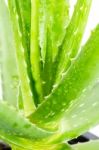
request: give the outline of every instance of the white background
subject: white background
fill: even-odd
[[[92,7],[91,8],[90,15],[88,21],[88,22],[84,36],[82,43],[83,45],[89,36],[91,31],[94,27],[95,27],[98,22],[99,24],[99,0],[93,0]],[[89,132],[91,132],[98,136],[99,136],[99,126],[96,127]],[[75,5],[76,0],[70,0],[71,7],[70,14],[72,14],[74,3]],[[2,94],[1,87],[0,88],[0,100],[2,98]]]

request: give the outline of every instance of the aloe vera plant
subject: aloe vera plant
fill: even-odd
[[[72,17],[69,14],[69,0],[46,0],[6,0],[0,0],[0,67],[2,82],[2,98],[0,101],[0,138],[12,147],[13,150],[66,150],[86,150],[91,149],[98,150],[99,145],[99,141],[91,142],[84,144],[79,144],[74,146],[70,146],[67,141],[80,135],[99,123],[99,80],[99,25],[94,29],[85,45],[81,47],[81,43],[91,7],[92,0],[77,0]]]

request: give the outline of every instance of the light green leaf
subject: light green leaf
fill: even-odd
[[[42,86],[41,77],[41,73],[40,69],[41,71],[40,60],[40,54],[39,41],[39,37],[38,39],[39,33],[39,1],[37,0],[32,0],[31,3],[31,45],[30,56],[32,71],[33,77],[35,82],[36,90],[39,96],[39,103],[41,102],[43,98],[42,91]]]
[[[12,148],[12,150],[45,150],[43,149],[52,150],[72,150],[72,146],[71,148],[68,144],[63,143],[61,144],[56,144],[48,145],[41,140],[42,141],[37,141],[37,142],[25,139],[20,138],[15,136],[7,135],[2,134],[4,135],[0,136],[0,138],[6,142],[6,143],[10,144],[10,145]]]
[[[72,138],[76,137],[84,133],[90,129],[94,126],[98,125],[99,123],[99,105],[99,83],[97,80],[96,82],[93,86],[91,85],[82,91],[82,93],[80,97],[74,102],[76,103],[71,103],[65,114],[63,119],[62,120],[60,124],[60,131],[61,133],[60,138],[58,137],[59,140],[66,139],[66,140]]]
[[[42,0],[44,1],[40,1],[40,5],[39,9],[40,15],[39,19],[40,23],[39,27],[40,35],[40,41],[41,53],[43,61],[44,62],[45,62],[45,58],[47,50],[47,28],[49,28],[50,33],[48,35],[51,37],[52,41],[52,58],[54,59],[57,53],[57,52],[59,45],[61,45],[63,38],[65,34],[65,31],[69,21],[69,4],[68,0],[59,0],[57,4],[57,2],[56,0],[52,1],[54,0]]]
[[[59,0],[57,4],[57,0],[52,1],[54,0],[51,1],[52,4],[51,5],[52,10],[53,8],[52,13],[52,21],[50,16],[50,20],[49,25],[51,22],[51,35],[50,33],[52,40],[52,56],[53,60],[54,60],[58,51],[58,47],[61,45],[63,40],[66,33],[66,28],[69,22],[69,1],[67,0]]]
[[[16,108],[17,106],[18,96],[19,80],[18,74],[18,70],[16,62],[16,61],[15,44],[13,38],[13,36],[9,14],[7,7],[4,1],[0,0],[0,66],[2,81],[3,98],[4,99],[10,104],[15,106]],[[7,26],[7,27],[5,26],[6,24]]]
[[[91,36],[86,44],[82,49],[81,52],[75,60],[73,61],[71,66],[67,73],[65,74],[63,79],[59,86],[52,92],[52,94],[47,97],[45,102],[42,103],[34,113],[30,116],[31,121],[36,123],[40,126],[47,128],[54,129],[52,128],[58,127],[58,123],[62,118],[62,117],[71,104],[77,103],[80,101],[79,97],[80,97],[84,89],[86,89],[89,87],[93,87],[95,83],[99,80],[99,70],[98,72],[99,64],[99,43],[98,45],[99,39],[99,24],[94,31],[93,31]],[[93,118],[91,121],[93,122]]]
[[[4,134],[5,133],[0,133],[0,139],[1,139],[5,142],[10,145],[12,150],[33,150],[34,146],[34,141],[33,141],[26,139],[20,138],[16,136],[12,135]]]
[[[24,49],[25,59],[28,67],[27,68],[27,72],[30,79],[30,84],[32,92],[33,90],[34,95],[33,96],[35,101],[35,91],[34,82],[32,78],[31,66],[30,61],[30,35],[31,19],[31,1],[29,0],[25,1],[23,0],[19,1],[21,0],[14,0],[16,9],[18,16],[18,22],[21,34],[22,42],[23,46],[25,50]],[[36,101],[37,99],[37,94],[36,96]],[[18,94],[21,95],[22,95],[22,93]],[[21,89],[21,86],[20,87]],[[20,104],[20,101],[19,102]]]
[[[24,110],[26,116],[30,115],[35,109],[35,106],[32,93],[30,86],[30,79],[28,75],[27,69],[28,69],[27,63],[25,59],[25,50],[26,50],[23,45],[22,40],[22,36],[21,38],[22,34],[19,26],[18,17],[18,15],[16,9],[16,5],[15,0],[9,0],[8,2],[9,6],[10,14],[13,26],[14,36],[15,37],[16,51],[17,61],[19,73],[20,82],[22,91],[22,96],[23,100]]]
[[[92,1],[93,0],[78,0],[74,10],[74,12],[70,22],[66,30],[66,34],[63,42],[61,46],[60,47],[58,54],[55,61],[53,65],[52,81],[52,85],[56,85],[60,82],[62,78],[62,74],[67,71],[72,62],[72,58],[75,58],[76,54],[77,55],[81,42],[84,32],[88,18]],[[53,77],[54,75],[54,79]]]
[[[33,140],[42,139],[42,138],[50,136],[50,135],[54,133],[50,132],[49,132],[39,128],[35,125],[31,123],[15,110],[13,107],[9,106],[6,104],[2,102],[0,102],[0,130],[1,136],[3,133],[6,134],[14,136],[17,136],[21,138],[24,138]]]
[[[72,150],[72,146],[71,148],[68,144],[64,143],[54,144],[48,144],[46,141],[46,139],[44,140],[45,139],[41,140],[43,139],[38,140],[34,140],[28,139],[30,140],[22,138],[21,138],[17,136],[13,135],[10,135],[6,133],[6,134],[0,132],[0,138],[7,143],[12,147],[12,150],[26,150],[24,149],[29,150],[45,150],[43,149],[52,150]]]
[[[18,13],[18,21],[20,29],[22,36],[22,43],[25,50],[24,49],[25,59],[28,67],[27,68],[27,72],[30,79],[30,84],[32,92],[33,90],[33,95],[35,103],[39,102],[38,101],[38,96],[35,88],[35,84],[33,79],[32,76],[31,64],[30,59],[30,34],[31,30],[30,32],[31,28],[31,1],[29,0],[15,0],[17,15]]]
[[[66,29],[68,23],[69,17],[69,9],[68,11],[69,6],[68,1],[64,0],[59,0],[57,4],[57,1],[55,0],[46,0],[48,1],[44,1],[42,5],[43,5],[41,12],[43,12],[43,14],[40,20],[40,40],[41,52],[43,64],[43,71],[42,75],[43,85],[43,95],[45,96],[49,94],[51,86],[51,81],[53,61],[55,58],[58,51],[58,49],[62,42],[65,35]]]

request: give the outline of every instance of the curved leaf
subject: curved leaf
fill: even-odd
[[[11,25],[9,14],[7,7],[4,1],[0,0],[0,66],[2,81],[2,87],[3,95],[3,99],[7,99],[5,100],[10,104],[15,105],[13,106],[17,107],[18,99],[18,94],[19,82],[19,78],[17,65],[16,58],[15,48],[15,44],[13,40],[13,35]],[[4,26],[7,25],[7,27]]]
[[[35,81],[36,90],[39,96],[39,103],[41,102],[43,98],[42,91],[42,86],[41,77],[41,73],[40,69],[41,71],[40,60],[40,54],[39,41],[39,37],[38,39],[39,33],[39,1],[37,0],[32,0],[31,3],[31,45],[30,56],[32,71],[33,77]]]
[[[21,34],[22,34],[21,37],[22,35],[21,39],[22,37],[22,42],[24,49],[25,58],[27,65],[27,72],[30,80],[30,84],[31,90],[33,93],[33,95],[35,103],[38,101],[38,96],[35,88],[35,84],[33,79],[32,74],[30,59],[30,34],[31,30],[30,32],[31,28],[31,0],[13,0],[15,1],[15,5],[18,16],[18,22]]]
[[[78,55],[77,59],[73,61],[71,66],[67,73],[68,74],[65,74],[63,79],[59,86],[52,92],[52,94],[47,97],[45,102],[42,103],[35,112],[31,115],[30,119],[31,121],[36,123],[40,126],[51,129],[57,127],[61,119],[65,112],[69,107],[71,103],[78,102],[83,90],[88,88],[89,86],[93,87],[94,84],[98,81],[99,77],[99,70],[98,72],[99,64],[99,43],[98,45],[99,39],[99,24],[94,31],[93,31],[91,36],[86,44],[82,49],[81,53]]]
[[[46,14],[42,16],[43,18],[41,22],[40,40],[41,40],[40,44],[41,48],[41,52],[43,61],[43,71],[42,75],[43,85],[43,95],[45,96],[49,94],[51,86],[51,76],[52,72],[53,62],[55,58],[57,53],[58,53],[58,49],[62,42],[65,35],[67,25],[69,21],[69,2],[65,0],[59,0],[57,4],[57,0],[48,0],[44,2],[44,8],[42,8],[44,12],[42,13]],[[43,30],[42,28],[43,25]]]
[[[78,0],[76,5],[74,11],[73,15],[67,28],[66,29],[66,34],[64,40],[59,49],[59,51],[55,61],[53,65],[52,81],[52,85],[56,86],[60,82],[62,78],[62,74],[67,71],[67,70],[70,66],[72,62],[72,58],[73,58],[77,55],[81,42],[86,25],[88,18],[92,1],[93,0]],[[53,77],[54,75],[54,79]]]
[[[17,15],[15,0],[9,0],[8,2],[9,6],[10,14],[13,25],[14,37],[15,37],[16,51],[17,61],[19,73],[20,82],[22,90],[23,102],[25,115],[27,116],[31,114],[35,109],[35,106],[33,97],[32,93],[33,94],[30,87],[30,81],[27,71],[28,68],[26,67],[28,67],[25,59],[25,50],[22,43],[21,33],[18,21],[18,13]]]
[[[58,138],[59,141],[62,140],[66,139],[67,140],[78,136],[84,133],[93,127],[99,124],[99,118],[98,120],[99,112],[99,82],[97,82],[92,86],[88,87],[85,89],[84,90],[79,98],[74,102],[76,103],[71,103],[70,107],[67,110],[60,124],[60,134]]]
[[[42,138],[50,136],[52,134],[54,133],[48,132],[39,128],[35,125],[34,125],[31,123],[15,110],[14,108],[10,107],[6,104],[2,102],[0,102],[0,132],[3,133],[14,136],[17,136],[22,138],[31,139],[37,140],[38,139],[42,139]]]
[[[48,144],[45,142],[44,141],[44,140],[33,141],[31,140],[20,138],[16,136],[11,135],[3,134],[0,133],[0,138],[10,145],[13,150],[45,150],[43,149],[51,150],[72,150],[72,146],[71,148],[68,144],[63,143],[61,144]]]
[[[13,138],[13,139],[12,138],[11,136],[11,138],[7,137],[10,139],[11,139],[11,141],[9,140],[6,141],[11,145],[12,150],[45,150],[43,149],[52,150],[72,150],[72,149],[69,145],[65,144],[61,144],[51,145],[45,145],[44,146],[43,141],[39,143],[40,142],[35,143],[35,142],[22,139],[16,138],[18,137],[13,137]],[[4,138],[2,137],[2,139],[6,139]],[[15,140],[14,139],[13,141],[14,138]]]
[[[52,49],[52,56],[53,54],[52,58],[54,58],[57,52],[57,48],[62,42],[65,32],[65,30],[67,26],[69,18],[69,4],[68,0],[64,1],[66,0],[59,0],[57,4],[57,1],[56,0],[52,1],[54,0],[44,0],[42,1],[43,0],[39,1],[40,5],[39,9],[40,15],[39,17],[40,21],[39,19],[40,23],[39,26],[40,36],[39,41],[40,39],[41,54],[43,62],[45,62],[45,58],[47,50],[46,43],[47,45],[47,28],[49,28],[50,32],[49,36],[50,35],[51,36],[53,48]]]

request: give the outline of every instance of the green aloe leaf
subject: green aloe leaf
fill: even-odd
[[[91,141],[86,143],[80,144],[76,144],[78,145],[73,146],[74,150],[98,150],[99,146],[99,141],[97,140],[93,140],[95,141]]]
[[[25,57],[25,49],[22,42],[22,37],[20,36],[22,36],[18,20],[19,17],[16,9],[16,5],[15,0],[9,0],[8,2],[11,18],[12,21],[14,34],[16,47],[16,51],[17,61],[19,73],[20,81],[22,92],[22,96],[24,108],[25,115],[27,116],[31,114],[35,109],[34,98],[33,100],[33,95],[32,91],[30,87],[30,79],[28,75],[27,69],[28,69],[27,63]]]
[[[74,102],[76,103],[71,103],[71,104],[67,110],[60,124],[60,133],[61,131],[60,139],[58,136],[58,140],[67,139],[65,140],[76,137],[84,133],[90,129],[94,126],[95,126],[99,124],[99,118],[98,120],[99,112],[99,93],[99,81],[96,81],[96,82],[93,86],[91,85],[85,89],[84,90],[79,98]]]
[[[52,56],[53,54],[52,58],[54,58],[57,52],[58,45],[59,46],[62,42],[63,38],[65,34],[65,30],[67,26],[69,19],[69,4],[68,0],[64,1],[66,0],[59,0],[57,4],[57,2],[56,0],[52,1],[54,0],[44,0],[39,2],[39,15],[40,13],[39,20],[39,28],[40,36],[39,41],[40,39],[41,54],[43,62],[45,62],[45,58],[47,50],[47,28],[49,28],[50,32],[49,36],[50,35],[51,36],[53,48],[52,51]]]
[[[33,140],[29,139],[30,140],[22,138],[21,138],[17,136],[13,135],[10,135],[6,133],[6,134],[0,132],[0,138],[11,146],[13,150],[26,150],[24,149],[29,150],[34,150],[32,149],[37,150],[45,150],[43,149],[52,150],[72,150],[72,146],[71,148],[68,144],[65,143],[59,144],[49,144],[44,141],[46,140],[35,140],[37,141]]]
[[[30,140],[44,139],[42,138],[47,137],[51,135],[52,134],[54,133],[50,132],[49,132],[39,128],[35,125],[31,123],[20,114],[12,107],[11,107],[6,104],[2,102],[0,102],[0,132],[2,136],[2,133],[14,136],[17,136],[21,138],[32,139]]]
[[[82,49],[80,53],[77,58],[73,61],[71,66],[67,73],[65,74],[63,79],[59,86],[52,92],[52,94],[47,97],[45,102],[42,103],[35,112],[31,115],[30,119],[34,122],[43,127],[52,129],[58,126],[58,121],[59,123],[66,110],[68,110],[69,106],[75,102],[77,102],[76,103],[80,101],[79,97],[80,97],[84,89],[86,89],[90,86],[91,87],[93,87],[96,82],[98,81],[99,77],[99,70],[98,72],[99,64],[99,43],[98,45],[99,39],[99,24],[94,31],[93,31],[91,36],[85,45]],[[94,119],[90,120],[93,121],[93,120]]]
[[[1,138],[6,141],[6,142],[12,146],[12,150],[45,150],[43,149],[52,150],[73,150],[69,145],[65,144],[60,144],[48,145],[44,145],[43,142],[44,141],[40,142],[36,142],[35,144],[35,141],[26,140],[15,137],[12,138],[11,136],[7,136],[8,140],[5,140],[5,139],[2,135]]]
[[[3,134],[0,133],[0,138],[4,141],[11,146],[12,150],[41,150],[39,148],[41,147],[38,145],[39,141],[35,142],[35,141],[22,138],[20,138],[16,136],[11,135]]]
[[[62,42],[65,35],[67,25],[69,21],[69,2],[64,0],[59,0],[57,4],[57,1],[55,0],[47,0],[49,1],[44,1],[42,5],[44,6],[42,11],[40,12],[43,12],[42,19],[42,21],[40,18],[40,30],[41,28],[40,33],[40,40],[41,52],[43,63],[43,71],[42,75],[43,85],[43,95],[45,96],[49,94],[51,84],[51,79],[52,69],[53,61],[55,58],[58,51],[58,49]],[[43,32],[42,29],[42,25],[43,27]]]
[[[32,150],[34,147],[34,141],[33,141],[26,139],[20,138],[14,135],[10,135],[2,133],[0,133],[0,139],[1,139],[5,142],[11,146],[12,150]]]
[[[67,0],[59,0],[57,4],[57,0],[53,0],[55,1],[52,1],[52,6],[50,6],[54,9],[52,10],[53,12],[52,16],[53,18],[51,29],[52,43],[52,49],[53,47],[52,52],[52,53],[53,57],[52,55],[53,60],[54,60],[58,51],[58,47],[61,45],[64,38],[66,32],[66,28],[69,22],[69,1]],[[51,18],[50,21],[51,23]]]
[[[31,30],[30,32],[31,28],[31,1],[29,0],[23,1],[25,0],[14,0],[16,9],[18,16],[18,22],[21,34],[22,42],[23,46],[25,50],[24,49],[25,58],[26,62],[28,67],[27,66],[27,71],[30,81],[31,90],[33,91],[33,95],[35,103],[39,102],[38,101],[38,96],[35,88],[35,84],[33,79],[32,77],[32,73],[30,59],[30,34]]]
[[[74,10],[74,12],[70,22],[66,30],[66,34],[63,42],[59,49],[59,51],[55,61],[53,65],[52,81],[52,85],[56,86],[61,80],[62,78],[62,74],[67,71],[67,70],[71,64],[72,58],[74,58],[78,52],[81,42],[84,32],[88,18],[92,1],[93,0],[87,0],[89,1],[83,0],[78,0]],[[54,79],[53,77],[54,75]]]
[[[39,1],[37,0],[32,0],[31,3],[31,47],[30,54],[31,58],[30,56],[32,71],[33,77],[35,82],[36,90],[39,96],[39,104],[42,101],[43,97],[42,92],[42,88],[41,75],[41,71],[40,58],[40,54],[39,39]]]
[[[0,0],[0,65],[2,80],[3,99],[7,99],[5,100],[10,104],[15,106],[16,107],[17,107],[18,99],[18,94],[19,82],[18,71],[16,59],[15,47],[13,39],[13,35],[11,25],[9,14],[7,7],[4,1]],[[7,25],[7,27],[4,26]]]

